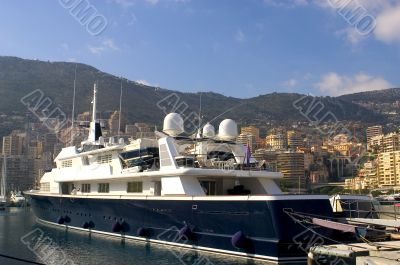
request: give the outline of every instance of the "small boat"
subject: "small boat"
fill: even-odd
[[[10,203],[14,206],[19,207],[24,205],[26,201],[26,198],[22,195],[21,191],[16,192],[12,190],[10,198]]]

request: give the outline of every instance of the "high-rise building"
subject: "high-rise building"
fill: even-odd
[[[294,131],[290,130],[292,131],[287,131],[287,142],[288,148],[293,149],[291,150],[295,150],[299,147],[302,147],[303,145],[303,140],[298,132]]]
[[[31,170],[33,167],[33,159],[30,159],[25,156],[19,155],[13,155],[11,156],[6,156],[6,165],[5,169],[7,178],[6,179],[6,189],[8,192],[16,190],[22,191],[27,190],[34,188],[35,181],[34,176],[33,170]],[[0,158],[0,168],[4,167],[3,166],[3,157]]]
[[[7,156],[16,155],[22,155],[24,148],[26,136],[25,134],[16,132],[12,132],[10,135],[6,136],[3,137],[2,154]]]
[[[260,137],[260,131],[258,127],[254,126],[249,126],[245,127],[241,127],[241,134],[244,134],[251,135],[255,136],[256,139],[259,139]]]
[[[277,158],[277,170],[284,174],[284,179],[289,186],[293,188],[297,188],[300,187],[305,188],[305,180],[304,157],[304,153],[300,152],[288,151],[283,152],[279,152]]]
[[[376,136],[384,134],[383,133],[382,126],[380,125],[377,125],[369,127],[366,130],[367,144],[369,149],[370,142],[372,138]]]
[[[57,135],[53,133],[48,133],[43,136],[43,152],[49,152],[53,153],[54,151],[54,146],[57,144],[58,140]]]
[[[280,133],[278,134],[271,134],[266,137],[265,144],[267,148],[270,148],[274,150],[283,150],[287,148],[287,139],[286,135]]]
[[[256,136],[255,136],[251,134],[245,134],[241,133],[237,138],[236,140],[237,142],[250,147],[250,149],[252,152],[257,149],[258,145],[258,140],[257,142]]]
[[[400,185],[400,151],[394,151],[392,152],[383,152],[378,154],[378,168],[377,172],[379,185],[380,187],[389,186],[395,186]]]
[[[400,134],[396,133],[390,133],[386,135],[378,135],[371,138],[369,144],[368,142],[368,147],[371,151],[373,150],[379,152],[391,152],[400,150]]]

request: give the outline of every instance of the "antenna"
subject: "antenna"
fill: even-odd
[[[74,128],[75,110],[75,102],[76,84],[77,66],[77,64],[75,64],[74,80],[73,89],[73,97],[72,110],[71,133],[71,145],[73,145],[74,131],[73,133]]]
[[[198,131],[197,135],[198,137],[196,138],[200,138],[201,136],[201,127],[202,119],[201,115],[203,114],[201,114],[202,108],[202,92],[200,92],[199,112],[199,116]]]
[[[121,119],[122,103],[122,94],[123,90],[122,81],[122,75],[120,78],[120,93],[119,110],[119,115],[118,132],[118,137],[120,136],[121,126]]]
[[[96,105],[97,97],[97,82],[94,83],[93,98],[93,105],[92,118],[92,122],[96,122],[96,111],[97,103]]]
[[[88,140],[90,142],[95,143],[96,139],[96,104],[97,92],[96,83],[94,83],[93,98],[93,106],[92,121],[90,122],[90,126]]]

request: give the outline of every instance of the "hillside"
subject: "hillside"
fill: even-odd
[[[0,113],[8,115],[12,114],[25,115],[28,109],[20,102],[21,98],[36,89],[43,91],[44,95],[50,98],[66,113],[70,115],[71,111],[75,63],[59,62],[46,62],[34,60],[27,60],[14,57],[0,57]],[[293,106],[293,102],[304,96],[300,94],[274,93],[247,99],[228,97],[214,93],[202,93],[202,105],[204,120],[213,120],[217,122],[224,118],[232,118],[243,124],[264,124],[271,121],[284,122],[307,120]],[[142,85],[133,81],[124,81],[123,112],[128,122],[148,122],[160,125],[165,112],[157,105],[163,105],[168,113],[176,106],[185,116],[190,116],[191,111],[198,113],[200,93],[185,93]],[[98,104],[99,110],[104,112],[119,109],[120,79],[112,75],[103,72],[93,67],[83,64],[77,64],[77,73],[76,113],[87,111],[91,109],[92,90],[93,84],[96,80],[99,86],[98,93]],[[329,97],[315,98],[324,105],[324,111],[331,111],[339,120],[358,121],[369,123],[376,122],[382,123],[386,121],[382,115],[352,102],[348,96],[335,98]],[[168,97],[169,101],[165,100],[158,104],[156,103]]]

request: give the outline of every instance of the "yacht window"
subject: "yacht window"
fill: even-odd
[[[139,167],[140,167],[144,170],[152,168],[155,163],[156,167],[157,167],[158,156],[159,156],[158,148],[151,147],[147,148],[139,149],[125,152],[119,154],[120,159],[124,168]]]
[[[99,183],[98,186],[98,192],[101,193],[109,193],[109,183]]]
[[[112,162],[112,155],[110,154],[104,154],[106,155],[101,155],[97,156],[97,163],[103,164]]]
[[[61,163],[61,167],[63,168],[72,167],[72,160],[63,160]]]
[[[142,193],[143,189],[143,183],[141,182],[128,182],[127,188],[127,192],[130,193]]]
[[[216,195],[216,182],[214,181],[201,181],[200,183],[203,188],[203,189],[207,196],[208,195]]]
[[[84,156],[83,155],[82,160],[83,165],[89,165],[89,160],[88,156]]]
[[[50,183],[48,182],[43,182],[45,183],[40,183],[40,189],[41,191],[50,192]]]
[[[161,144],[160,147],[160,162],[161,166],[170,166],[172,165],[171,160],[169,156],[169,155],[166,144]]]
[[[91,185],[89,184],[82,184],[81,187],[81,192],[84,193],[90,193],[91,191]]]

